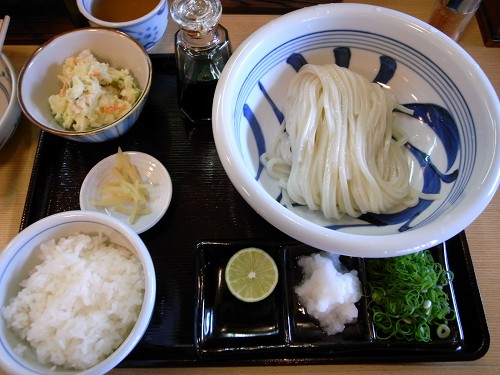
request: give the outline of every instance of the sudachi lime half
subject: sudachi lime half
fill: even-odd
[[[226,267],[225,274],[226,283],[231,293],[237,298],[245,302],[255,302],[263,300],[270,295],[277,285],[279,273],[276,264],[270,255],[264,251],[258,248],[246,248],[235,253],[230,259]]]

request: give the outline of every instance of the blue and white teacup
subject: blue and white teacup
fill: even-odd
[[[77,0],[77,5],[81,13],[88,21],[91,26],[96,27],[102,27],[116,29],[120,30],[130,35],[143,45],[146,50],[153,48],[162,37],[167,27],[168,21],[168,5],[167,0],[159,0],[155,8],[145,15],[139,18],[130,21],[122,22],[111,22],[102,20],[95,17],[91,11],[94,0]]]

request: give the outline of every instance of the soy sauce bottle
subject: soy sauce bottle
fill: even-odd
[[[175,0],[171,7],[171,15],[173,19],[180,27],[175,36],[175,54],[177,69],[177,82],[179,106],[184,117],[194,124],[211,124],[213,96],[220,75],[231,54],[231,47],[227,30],[222,26],[218,24],[222,11],[222,6],[220,0]]]

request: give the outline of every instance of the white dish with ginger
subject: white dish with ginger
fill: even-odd
[[[80,191],[80,206],[82,210],[102,212],[114,217],[131,226],[135,232],[139,234],[153,227],[166,213],[172,197],[172,182],[168,172],[161,162],[146,153],[131,151],[123,152],[123,156],[129,159],[131,165],[138,175],[137,185],[139,189],[131,194],[142,193],[146,201],[138,205],[136,213],[132,204],[121,204],[114,195],[109,193],[109,189],[114,187],[120,178],[111,171],[119,166],[120,150],[119,152],[104,159],[92,168],[85,178]],[[124,176],[128,173],[124,172],[120,175]]]

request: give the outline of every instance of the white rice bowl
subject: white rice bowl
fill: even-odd
[[[38,360],[43,363],[83,370],[92,367],[112,353],[122,342],[133,326],[139,314],[144,294],[144,273],[138,258],[129,250],[109,242],[103,235],[76,234],[71,236],[46,241],[40,245],[39,251],[42,262],[34,268],[30,276],[21,283],[22,289],[1,311],[9,327],[22,339],[26,340],[34,349]],[[29,348],[21,344],[15,349],[21,353]]]
[[[81,211],[72,211],[49,216],[31,225],[16,236],[0,254],[0,368],[8,374],[100,374],[108,372],[124,359],[140,340],[148,325],[153,311],[156,289],[154,268],[148,250],[138,235],[118,220],[101,213]],[[15,330],[19,331],[26,340],[19,337]],[[45,263],[40,258],[40,253],[44,253]]]

